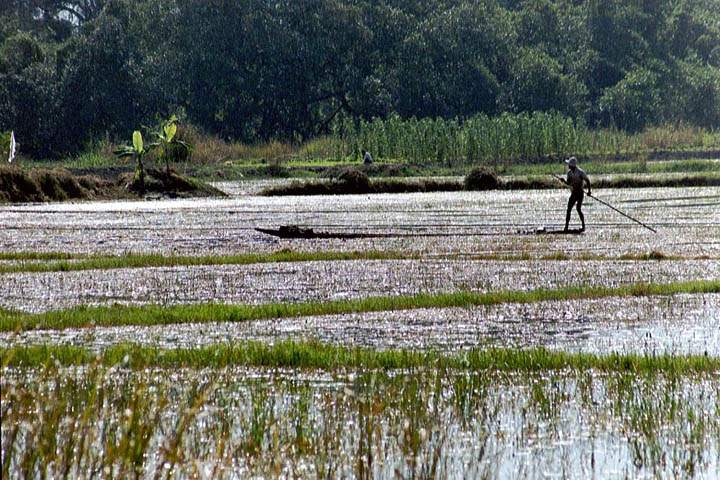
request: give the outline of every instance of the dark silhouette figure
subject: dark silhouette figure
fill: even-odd
[[[374,161],[373,158],[369,152],[365,150],[363,150],[363,162],[366,166],[367,165],[373,164]]]
[[[564,230],[568,232],[572,208],[576,206],[577,211],[582,224],[581,231],[585,231],[585,221],[582,209],[582,205],[584,197],[584,185],[587,184],[588,191],[588,195],[591,195],[591,186],[590,181],[586,173],[577,166],[577,160],[574,156],[566,160],[569,169],[565,181],[566,184],[570,186],[572,190],[568,203]]]

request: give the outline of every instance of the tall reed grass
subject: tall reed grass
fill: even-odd
[[[386,119],[375,119],[371,121],[345,119],[335,128],[334,135],[342,140],[338,145],[337,157],[356,156],[363,148],[371,151],[378,159],[404,159],[411,162],[438,164],[450,167],[471,164],[501,165],[505,162],[536,162],[551,157],[634,154],[657,150],[707,149],[720,147],[720,133],[691,127],[677,126],[656,127],[634,135],[615,129],[591,129],[561,114],[536,112],[516,114],[505,113],[495,117],[480,115],[465,120],[436,118],[406,119],[393,115]]]

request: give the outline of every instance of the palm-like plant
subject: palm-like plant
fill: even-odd
[[[143,194],[145,190],[145,174],[143,162],[144,155],[148,153],[150,146],[147,149],[144,144],[142,135],[140,131],[134,131],[132,139],[132,145],[128,146],[124,146],[118,149],[114,152],[119,158],[132,157],[136,162],[134,183],[138,185]]]
[[[163,124],[161,130],[153,133],[158,140],[150,145],[153,148],[157,147],[160,150],[158,156],[165,161],[166,169],[166,173],[170,175],[170,162],[171,156],[170,151],[176,148],[189,152],[191,151],[191,146],[185,142],[181,141],[176,137],[177,131],[177,118],[174,114]]]

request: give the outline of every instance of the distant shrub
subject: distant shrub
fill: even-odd
[[[496,189],[501,185],[497,175],[491,170],[484,167],[480,167],[472,170],[466,177],[464,181],[465,190],[492,190]]]
[[[11,132],[0,132],[0,161],[6,162],[9,157]]]
[[[347,167],[340,172],[336,178],[342,189],[346,193],[367,193],[371,191],[369,176],[364,172],[352,167]]]
[[[179,138],[189,144],[193,145],[191,156],[193,162],[199,164],[213,164],[236,159],[242,156],[244,149],[241,145],[227,143],[215,135],[208,134],[191,124],[184,124],[179,125],[178,132]]]

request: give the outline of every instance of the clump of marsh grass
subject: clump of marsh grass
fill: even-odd
[[[720,359],[702,355],[692,356],[617,354],[603,355],[557,352],[541,348],[529,349],[474,349],[455,355],[446,355],[430,351],[388,350],[377,351],[372,349],[342,347],[313,342],[282,341],[272,345],[250,341],[237,344],[166,350],[129,344],[109,347],[98,353],[82,347],[41,345],[1,348],[3,365],[28,368],[44,366],[50,361],[65,366],[79,366],[97,363],[108,366],[121,363],[135,370],[150,368],[194,368],[257,367],[323,369],[327,370],[355,368],[391,370],[395,369],[436,368],[470,370],[542,371],[570,369],[616,372],[663,372],[675,374],[694,372],[720,372]]]
[[[534,471],[559,460],[571,472],[603,472],[607,468],[620,468],[638,475],[679,476],[708,473],[707,457],[720,453],[712,440],[720,431],[720,423],[713,407],[720,396],[719,386],[707,375],[674,376],[665,372],[611,372],[600,374],[592,370],[563,370],[548,372],[492,370],[479,372],[426,366],[392,371],[340,370],[320,377],[298,370],[178,369],[146,369],[131,372],[123,360],[109,367],[97,362],[85,368],[60,368],[52,361],[37,369],[4,368],[2,379],[2,477],[32,477],[41,472],[52,477],[104,476],[146,478],[193,477],[201,472],[213,478],[228,478],[240,472],[246,476],[383,477],[399,474],[408,477],[492,476],[507,470]],[[612,458],[593,455],[613,446]],[[575,440],[572,457],[562,445]],[[513,454],[522,450],[532,455]]]

